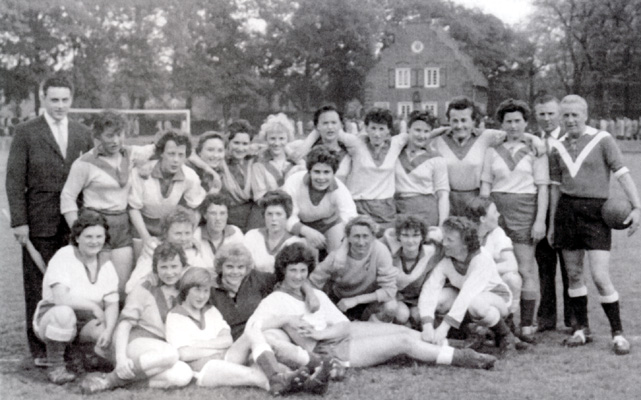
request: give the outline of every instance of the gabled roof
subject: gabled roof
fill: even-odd
[[[437,21],[430,23],[408,23],[392,32],[396,38],[395,43],[390,46],[394,46],[406,40],[410,43],[417,38],[424,37],[435,37],[443,44],[451,50],[455,60],[459,62],[464,67],[468,74],[473,85],[487,88],[489,84],[487,79],[475,65],[471,57],[461,51],[457,42],[451,36]],[[385,50],[382,50],[381,56],[384,56]]]

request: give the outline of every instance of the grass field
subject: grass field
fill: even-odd
[[[380,367],[350,371],[347,380],[331,385],[327,398],[336,399],[475,399],[630,399],[641,398],[641,386],[638,379],[641,363],[641,298],[638,289],[641,285],[641,232],[629,239],[624,232],[614,231],[611,267],[613,280],[621,296],[622,317],[627,336],[633,346],[631,354],[625,357],[615,356],[610,349],[609,326],[591,284],[589,305],[592,329],[596,341],[582,349],[567,349],[560,345],[564,335],[556,332],[542,334],[538,345],[528,352],[515,355],[499,362],[493,371],[475,371],[420,365],[407,360],[399,360]],[[7,219],[2,218],[0,225],[0,302],[0,400],[27,399],[73,400],[83,398],[74,383],[61,387],[48,383],[42,370],[29,367],[24,359],[28,353],[24,336],[24,313],[20,250],[11,233]],[[200,399],[267,399],[270,395],[257,389],[202,389],[192,386],[180,390],[170,391],[151,390],[141,386],[95,395],[96,399],[179,400]],[[8,208],[4,186],[8,148],[0,141],[0,209]],[[625,161],[632,172],[638,187],[641,187],[641,155],[637,153],[625,153]],[[312,398],[302,394],[290,398]],[[621,192],[615,184],[617,194]]]

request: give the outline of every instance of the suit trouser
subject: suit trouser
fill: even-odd
[[[564,321],[566,326],[571,326],[571,310],[569,305],[568,284],[568,279],[564,261],[561,252],[552,248],[548,242],[547,238],[543,238],[536,246],[535,256],[539,269],[541,300],[537,315],[539,325],[543,324],[556,325],[557,317],[556,280],[557,259],[560,263],[561,276],[563,287],[563,303]]]
[[[42,297],[42,287],[43,275],[31,258],[24,246],[22,251],[23,263],[23,280],[25,301],[26,319],[26,329],[28,344],[32,357],[44,357],[46,354],[46,349],[44,344],[35,334],[32,323],[34,314],[38,303]],[[47,264],[57,250],[65,244],[66,235],[62,234],[52,237],[46,237],[40,238],[34,237],[30,237],[31,242],[41,255]]]

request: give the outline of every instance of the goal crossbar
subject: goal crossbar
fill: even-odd
[[[68,111],[71,113],[78,113],[91,114],[100,113],[108,110],[113,111],[124,114],[156,114],[163,115],[161,114],[169,115],[182,114],[185,116],[186,122],[187,133],[191,135],[191,116],[190,118],[191,111],[188,109],[170,109],[172,110],[164,109],[110,109],[82,108],[72,108]]]

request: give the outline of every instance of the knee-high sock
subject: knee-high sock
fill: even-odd
[[[574,330],[583,329],[589,328],[589,324],[587,308],[588,301],[587,294],[587,287],[583,286],[582,287],[568,290],[570,304],[572,308],[576,322],[576,326],[573,327]]]
[[[65,361],[64,360],[64,355],[68,342],[62,342],[50,340],[46,340],[46,349],[48,362],[52,365],[64,365]]]
[[[607,296],[601,296],[600,301],[603,309],[610,323],[612,335],[614,336],[618,334],[621,334],[623,330],[620,315],[619,297],[617,291],[612,294]]]
[[[521,295],[520,305],[521,313],[521,327],[531,326],[533,325],[535,306],[536,308],[536,297],[537,293],[532,291],[523,291]]]
[[[256,364],[260,367],[269,380],[278,373],[278,363],[273,352],[268,350],[261,352],[255,359]]]

